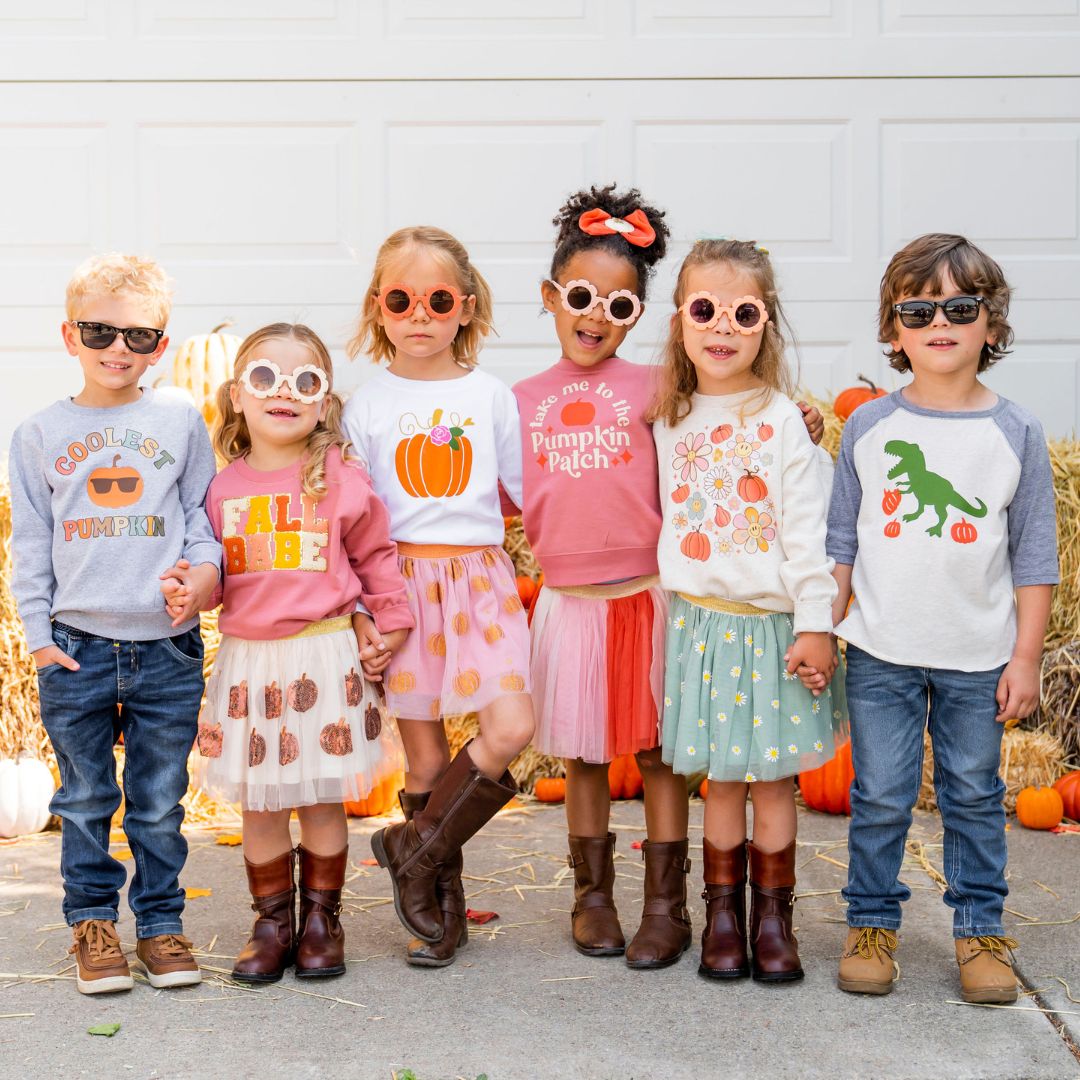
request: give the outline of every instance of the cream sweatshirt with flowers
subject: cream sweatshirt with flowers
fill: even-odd
[[[827,453],[810,441],[799,407],[775,392],[764,408],[759,408],[755,392],[719,396],[693,395],[690,414],[672,428],[658,420],[653,429],[657,450],[663,520],[658,556],[662,586],[690,595],[746,602],[769,611],[794,613],[794,633],[832,631],[831,607],[837,590],[831,574],[834,562],[825,554],[826,517],[833,465]]]

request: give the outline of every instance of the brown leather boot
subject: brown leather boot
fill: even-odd
[[[295,953],[296,923],[295,901],[296,891],[294,879],[295,851],[289,851],[266,863],[254,864],[244,858],[249,887],[253,900],[252,909],[258,914],[249,939],[238,956],[232,972],[233,978],[245,982],[266,983],[280,980],[286,969],[293,964]]]
[[[799,958],[796,939],[792,930],[795,877],[795,841],[776,853],[765,853],[756,848],[752,842],[747,843],[751,884],[750,945],[752,956],[752,974],[755,981],[770,982],[791,981],[803,978],[804,973]]]
[[[569,851],[568,864],[574,871],[575,885],[575,903],[572,913],[572,934],[575,947],[580,953],[590,956],[604,956],[621,955],[625,952],[625,941],[613,900],[615,834],[610,832],[603,838],[568,836]]]
[[[295,974],[299,978],[334,976],[345,973],[344,932],[340,922],[340,900],[346,874],[348,846],[332,856],[317,855],[301,846],[297,848],[300,866],[300,899],[299,932],[296,949]]]
[[[689,947],[691,940],[691,926],[686,901],[686,880],[691,864],[687,857],[688,840],[659,843],[646,840],[642,845],[642,853],[645,864],[644,901],[641,925],[626,951],[626,962],[630,968],[647,969],[664,967],[674,963]]]
[[[705,889],[701,896],[706,902],[706,925],[702,935],[702,949],[699,973],[711,978],[724,979],[744,978],[750,975],[746,935],[746,911],[745,898],[747,858],[745,841],[730,850],[717,849],[706,838],[703,842]]]
[[[436,892],[443,915],[444,936],[438,943],[427,943],[415,937],[408,943],[406,961],[412,966],[444,967],[453,963],[458,949],[464,948],[468,942],[468,932],[464,891],[461,880],[463,859],[460,851],[441,868],[436,881]],[[410,793],[403,790],[399,792],[399,801],[406,820],[411,820],[415,814],[426,806],[430,792]]]
[[[442,913],[436,891],[436,882],[440,870],[461,848],[518,790],[508,770],[499,781],[491,780],[476,768],[465,746],[452,761],[433,789],[424,809],[416,813],[411,821],[386,827],[372,835],[372,850],[379,864],[390,871],[397,914],[404,926],[417,937],[428,942],[440,942],[444,933]]]

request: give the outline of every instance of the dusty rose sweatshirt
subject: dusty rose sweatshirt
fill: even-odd
[[[599,583],[658,573],[657,548],[661,525],[655,448],[650,426],[643,418],[651,397],[654,370],[613,356],[587,369],[564,357],[549,369],[514,386],[520,412],[523,450],[523,521],[526,535],[550,585],[563,586]]]
[[[338,451],[331,451],[326,464],[327,493],[317,501],[301,493],[299,465],[267,472],[253,470],[242,458],[232,462],[213,479],[207,497],[207,514],[223,549],[223,608],[218,624],[223,634],[254,640],[278,639],[294,634],[312,622],[353,613],[360,597],[382,632],[414,626],[397,560],[396,546],[389,537],[389,516],[359,465],[344,463]]]

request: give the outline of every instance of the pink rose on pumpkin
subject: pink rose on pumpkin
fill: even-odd
[[[452,434],[450,430],[447,426],[439,424],[433,427],[429,433],[429,438],[432,444],[439,446],[450,442],[452,438]]]

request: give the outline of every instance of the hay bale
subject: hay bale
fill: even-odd
[[[531,577],[534,581],[539,579],[541,573],[539,564],[533,554],[525,536],[521,517],[505,518],[505,534],[503,547],[513,562],[517,574]]]
[[[1066,770],[1064,749],[1059,739],[1049,731],[1043,730],[1032,731],[1013,726],[1004,732],[1002,741],[1000,773],[1006,785],[1004,804],[1008,813],[1015,810],[1016,797],[1021,789],[1028,786],[1049,786]],[[928,731],[924,737],[923,774],[917,808],[923,810],[937,810],[933,780],[934,758]]]
[[[1066,765],[1070,768],[1080,768],[1080,641],[1075,641],[1045,653],[1041,668],[1041,699],[1040,706],[1030,726],[1050,733],[1061,743]]]

